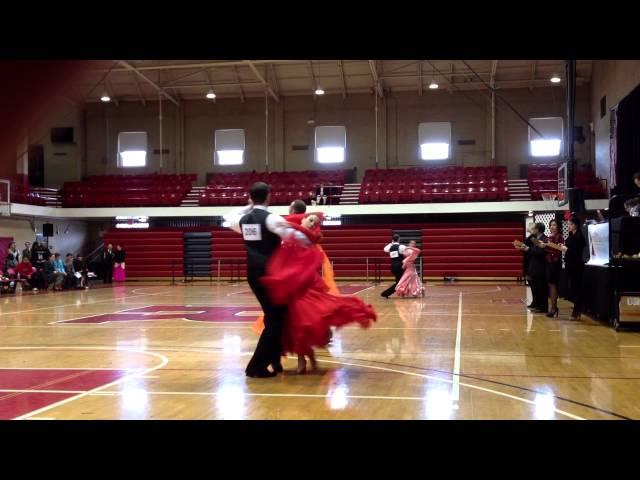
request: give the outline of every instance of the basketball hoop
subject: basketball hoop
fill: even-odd
[[[557,197],[557,193],[543,193],[541,194],[544,201],[552,201],[556,199]]]

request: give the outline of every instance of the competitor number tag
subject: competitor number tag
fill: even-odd
[[[243,239],[247,241],[262,241],[261,228],[261,224],[242,224],[242,231]]]
[[[399,254],[399,252],[397,251],[394,251],[390,252],[390,257],[393,258],[398,258]]]

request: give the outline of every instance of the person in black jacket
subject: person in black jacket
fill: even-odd
[[[112,283],[113,279],[113,271],[115,260],[115,254],[113,250],[113,244],[108,244],[107,249],[103,253],[104,277],[104,283]]]
[[[535,223],[532,222],[527,225],[527,231],[529,234],[525,240],[525,246],[530,247],[534,247],[533,239],[536,238],[534,231]],[[523,257],[523,271],[527,277],[528,268],[530,257],[529,253],[525,251]],[[532,308],[532,304],[527,307]],[[526,278],[526,279],[528,283],[528,278]]]
[[[48,247],[38,241],[34,241],[32,248],[31,261],[38,270],[43,270],[50,257],[51,257],[51,253]]]
[[[88,281],[87,277],[88,271],[86,262],[83,255],[79,254],[73,261],[73,267],[76,272],[80,272],[81,276],[78,283],[80,288],[88,289]]]
[[[582,307],[582,298],[581,294],[582,288],[582,278],[584,266],[583,253],[586,242],[581,230],[581,222],[576,216],[572,216],[568,223],[569,229],[569,235],[562,249],[564,253],[565,268],[568,276],[568,287],[570,298],[574,305],[571,315],[571,320],[576,320],[580,318]]]
[[[548,311],[548,299],[546,273],[545,249],[535,244],[534,239],[531,239],[534,246],[529,246],[525,245],[520,248],[527,254],[529,258],[528,262],[527,277],[531,290],[533,301],[528,307],[536,313],[542,313],[546,314]],[[536,241],[544,243],[548,240],[544,233],[545,229],[545,225],[541,223],[536,223],[533,229]]]
[[[392,285],[381,293],[381,297],[387,298],[395,292],[396,287],[404,272],[402,265],[404,251],[407,247],[399,243],[401,237],[397,234],[394,234],[392,238],[392,242],[384,247],[384,251],[389,254],[391,261],[391,271],[394,276],[395,281],[393,285]]]
[[[286,306],[274,305],[268,292],[261,280],[265,275],[268,261],[279,247],[283,239],[295,232],[282,217],[266,210],[270,199],[270,187],[262,182],[257,182],[250,189],[250,205],[240,210],[224,216],[229,228],[242,235],[247,255],[247,282],[261,306],[264,313],[264,327],[254,353],[245,370],[247,377],[270,378],[283,371],[281,362],[283,325],[287,314]]]

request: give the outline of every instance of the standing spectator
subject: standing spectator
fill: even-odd
[[[584,262],[582,256],[583,251],[586,245],[586,241],[582,233],[580,219],[574,215],[569,221],[569,235],[563,247],[565,266],[568,278],[570,300],[574,305],[571,315],[571,320],[575,320],[579,319],[582,311],[582,281],[584,266]]]
[[[31,260],[35,267],[40,270],[44,269],[46,263],[48,263],[51,254],[48,248],[44,245],[37,241],[35,241],[33,245],[32,250]]]
[[[23,257],[22,261],[18,265],[16,268],[16,272],[18,280],[22,280],[24,290],[25,289],[32,289],[36,292],[38,290],[37,285],[37,279],[36,270],[31,263],[29,257]]]
[[[551,303],[551,309],[547,315],[548,318],[557,317],[559,313],[557,304],[558,296],[558,287],[560,272],[562,268],[562,255],[561,251],[550,247],[546,243],[542,243],[540,246],[545,249],[546,273],[546,278],[548,286],[549,299]],[[551,242],[557,245],[564,245],[564,240],[563,235],[559,230],[559,226],[556,220],[552,220],[549,224],[550,234],[546,242]]]
[[[544,235],[545,225],[541,223],[536,223],[531,232],[535,235],[534,246],[530,247],[526,245],[518,247],[529,255],[527,275],[528,280],[531,290],[533,301],[528,307],[536,313],[548,314],[548,297],[546,277],[546,272],[545,249],[538,245],[548,241],[547,237]]]
[[[25,247],[22,252],[22,256],[23,260],[26,258],[28,258],[31,263],[31,246],[30,242],[25,242]]]
[[[80,273],[79,283],[79,287],[87,289],[89,288],[88,285],[87,274],[88,272],[86,262],[84,259],[83,255],[78,255],[73,261],[73,266],[76,273]]]
[[[527,233],[530,233],[525,240],[524,244],[528,247],[533,247],[534,245],[533,239],[537,238],[534,233],[535,223],[530,221],[527,226]],[[528,252],[524,252],[523,259],[523,271],[525,275],[525,279],[528,281],[527,277],[528,267],[530,256]],[[528,308],[532,308],[532,305],[529,305]]]
[[[53,272],[54,286],[54,290],[61,291],[63,287],[66,276],[65,266],[63,262],[59,253],[55,253],[52,257]]]
[[[19,263],[20,253],[17,249],[15,242],[11,242],[8,248],[6,257],[4,265],[5,274],[9,275],[11,273],[10,270],[14,271],[18,264]]]
[[[104,279],[104,283],[112,283],[113,277],[113,273],[115,258],[115,254],[113,250],[113,245],[108,243],[107,250],[103,252]]]
[[[117,244],[114,256],[114,270],[113,277],[116,282],[123,282],[126,280],[125,263],[126,253],[123,249],[121,245]]]

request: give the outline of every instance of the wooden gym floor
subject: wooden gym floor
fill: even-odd
[[[430,282],[424,300],[384,300],[378,295],[387,285],[343,284],[343,291],[375,304],[380,320],[369,331],[350,326],[335,333],[330,350],[317,350],[321,371],[315,374],[295,375],[295,358],[285,360],[285,373],[273,379],[246,379],[243,370],[258,338],[250,327],[260,309],[245,283],[213,285],[207,283],[172,286],[164,283],[118,286],[88,290],[0,297],[0,419],[483,419],[640,419],[640,334],[619,332],[586,318],[574,323],[568,320],[570,305],[562,301],[560,319],[549,319],[526,311],[527,289],[516,283],[441,284]]]

